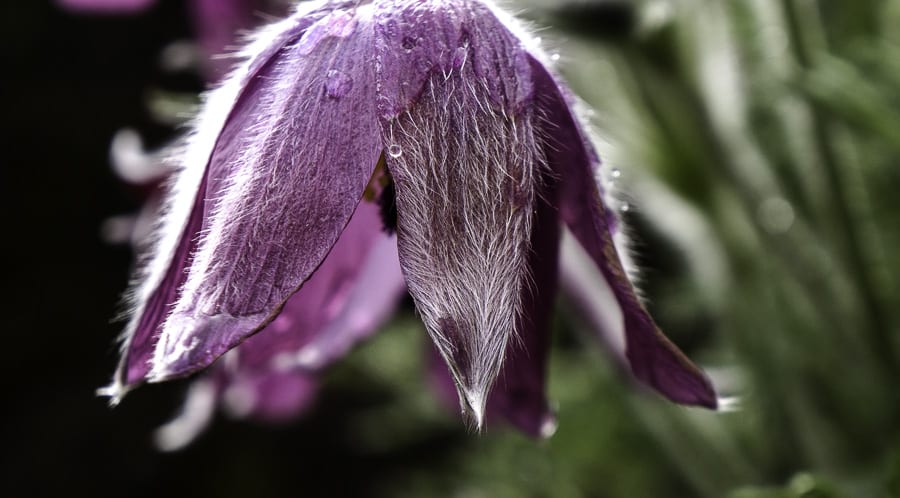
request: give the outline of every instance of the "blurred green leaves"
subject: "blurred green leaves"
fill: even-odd
[[[578,335],[579,324],[562,312],[551,369],[550,394],[559,404],[560,430],[550,441],[532,442],[498,428],[479,438],[463,437],[439,464],[417,467],[383,487],[387,496],[692,496],[741,498],[900,497],[900,393],[895,384],[900,372],[897,338],[900,321],[900,194],[900,1],[849,2],[798,0],[564,1],[521,0],[527,16],[554,29],[540,32],[546,48],[561,55],[560,70],[589,107],[606,162],[622,169],[621,182],[651,308],[667,332],[710,368],[726,394],[740,393],[740,411],[715,415],[672,406],[630,388],[595,347]],[[433,410],[418,386],[403,391],[398,410],[372,414],[373,428],[400,426],[417,435],[411,411],[443,430],[453,431],[445,413]],[[360,355],[374,355],[369,365],[384,365],[396,347],[377,349],[388,333]],[[391,385],[412,375],[399,369]]]

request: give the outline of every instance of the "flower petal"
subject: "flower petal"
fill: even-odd
[[[194,133],[189,137],[187,146],[180,162],[183,166],[172,182],[164,215],[156,231],[156,241],[149,258],[145,256],[128,298],[134,308],[128,325],[121,336],[121,359],[110,385],[98,391],[101,395],[110,396],[112,404],[118,403],[127,391],[147,377],[154,346],[161,332],[160,327],[170,310],[184,281],[190,258],[196,249],[197,239],[206,209],[207,164],[231,112],[244,97],[245,90],[272,58],[282,50],[287,43],[300,37],[308,27],[326,14],[315,9],[323,7],[320,1],[300,5],[295,16],[260,30],[245,50],[242,57],[245,62],[222,87],[210,94],[206,106],[198,118]]]
[[[406,284],[401,271],[398,258],[396,237],[384,236],[375,242],[346,300],[343,309],[332,319],[307,343],[296,351],[283,354],[275,358],[276,368],[284,369],[297,368],[305,370],[320,370],[346,355],[354,345],[371,335],[390,317],[406,293]]]
[[[559,240],[559,222],[551,201],[543,196],[538,204],[535,229],[533,233],[530,261],[534,281],[523,289],[523,315],[518,326],[519,336],[508,346],[506,357],[494,387],[488,398],[485,416],[489,425],[501,417],[522,431],[534,437],[549,437],[555,432],[556,419],[547,401],[545,393],[546,364],[550,340],[550,323],[556,294]],[[452,376],[438,351],[430,347],[429,380],[440,399],[449,404],[454,403],[457,395]]]
[[[542,159],[533,124],[535,117],[527,104],[531,91],[531,76],[522,52],[517,39],[480,3],[397,0],[376,3],[377,87],[388,166],[396,187],[398,244],[401,263],[409,289],[428,331],[454,376],[465,415],[480,427],[489,390],[499,372],[510,338],[516,336],[518,322],[524,311],[523,290],[529,279],[529,251]]]
[[[556,421],[545,395],[546,366],[550,343],[550,323],[554,307],[558,275],[559,225],[557,214],[547,194],[543,193],[536,207],[535,227],[532,236],[532,249],[529,263],[532,273],[532,283],[523,290],[523,314],[519,328],[519,337],[508,346],[506,359],[488,403],[488,416],[493,411],[500,414],[525,433],[538,437],[548,437],[555,432]]]
[[[269,422],[283,422],[298,416],[312,406],[318,392],[319,383],[315,375],[299,371],[285,372],[262,372],[240,372],[230,380],[222,395],[222,402],[227,413],[236,418],[249,418]]]
[[[304,352],[326,346],[321,352],[335,359],[348,350],[353,343],[347,336],[359,339],[355,334],[367,335],[382,322],[369,320],[359,324],[348,320],[348,315],[358,311],[355,307],[367,305],[359,302],[374,297],[378,308],[386,300],[379,314],[382,320],[387,318],[398,298],[392,287],[381,289],[381,282],[372,282],[373,266],[397,268],[396,273],[400,273],[394,248],[394,261],[383,259],[384,243],[396,247],[393,238],[382,232],[378,205],[371,202],[361,202],[337,242],[317,270],[287,302],[278,317],[257,334],[249,338],[237,348],[236,370],[269,372],[299,369],[310,371],[327,366],[328,362],[322,361],[313,368],[284,362],[284,358],[302,356]],[[333,340],[346,347],[340,350],[326,348]],[[378,276],[384,275],[380,268],[373,272]],[[394,296],[394,300],[387,300],[387,296]]]
[[[627,358],[635,376],[675,402],[716,408],[716,394],[707,377],[672,343],[660,331],[642,305],[623,267],[613,241],[609,213],[603,205],[594,176],[594,170],[599,164],[560,87],[540,62],[532,58],[537,95],[543,109],[548,137],[547,153],[549,162],[560,181],[559,207],[561,216],[575,237],[590,255],[612,289],[623,314]]]
[[[223,130],[209,165],[207,198],[216,199],[204,220],[203,236],[174,311],[166,321],[154,354],[152,377],[157,381],[189,373],[205,366],[273,319],[287,300],[318,267],[348,222],[376,165],[380,151],[371,93],[369,30],[358,26],[366,18],[337,10],[310,27],[303,37],[276,56],[251,84]]]
[[[316,372],[348,350],[355,342],[371,333],[389,314],[400,297],[389,282],[399,280],[400,292],[405,288],[397,260],[395,239],[382,231],[378,204],[371,202],[362,202],[323,263],[298,292],[292,295],[277,318],[230,352],[192,385],[181,415],[158,431],[160,447],[177,449],[187,444],[207,426],[210,416],[201,417],[200,405],[210,411],[209,402],[199,403],[212,395],[212,405],[221,404],[233,416],[271,421],[282,421],[298,416],[313,403],[318,385]],[[314,368],[292,362],[285,365],[284,358],[300,358],[310,348],[320,351],[320,363]],[[377,319],[373,320],[369,298],[374,298]],[[212,391],[202,386],[215,386]],[[384,268],[396,270],[385,273]],[[384,282],[378,277],[389,277]]]

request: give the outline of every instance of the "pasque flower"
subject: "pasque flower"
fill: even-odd
[[[451,375],[465,416],[479,427],[490,405],[524,429],[537,433],[549,414],[543,387],[549,318],[556,290],[561,232],[568,230],[610,290],[622,320],[611,328],[621,332],[625,358],[635,376],[676,403],[716,407],[716,396],[706,377],[658,329],[637,296],[613,241],[618,225],[614,212],[605,205],[596,181],[600,162],[573,110],[570,94],[551,72],[541,52],[509,17],[485,0],[360,0],[303,3],[290,18],[262,30],[245,51],[246,61],[210,98],[181,157],[183,168],[173,186],[169,210],[160,224],[159,240],[133,290],[134,313],[124,335],[122,360],[107,393],[117,400],[134,385],[180,377],[202,370],[233,349],[217,366],[243,362],[261,371],[297,375],[333,360],[387,316],[405,282],[428,333]],[[342,315],[354,327],[328,325]]]

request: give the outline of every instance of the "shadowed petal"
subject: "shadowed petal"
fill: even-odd
[[[373,267],[378,265],[377,276],[383,275],[382,269],[394,267],[400,273],[394,248],[394,261],[384,258],[383,243],[395,247],[393,239],[382,231],[378,205],[370,202],[361,202],[337,242],[317,270],[287,302],[278,317],[257,334],[249,338],[237,348],[236,368],[241,370],[284,371],[302,366],[284,362],[285,357],[296,357],[311,347],[320,350],[321,356],[315,367],[301,365],[307,370],[314,370],[324,367],[349,349],[356,340],[371,333],[382,321],[372,320],[369,313],[357,307],[368,305],[365,298],[375,298],[376,314],[383,319],[392,311],[396,301],[396,293],[391,289],[372,288]],[[352,322],[355,313],[362,313],[365,320],[361,323]],[[341,347],[330,348],[331,340],[340,343]]]
[[[388,167],[396,185],[398,245],[401,265],[412,297],[431,337],[450,368],[458,388],[465,415],[480,427],[488,394],[502,364],[508,341],[517,334],[517,323],[524,310],[523,289],[529,279],[529,256],[536,193],[543,161],[532,124],[535,116],[526,104],[531,91],[529,66],[516,64],[524,56],[518,42],[482,4],[474,2],[424,2],[395,0],[376,3],[377,88]]]
[[[548,437],[555,432],[556,421],[547,401],[545,391],[546,365],[550,344],[550,323],[555,302],[558,270],[559,235],[559,222],[549,192],[544,192],[537,203],[535,225],[532,237],[532,250],[529,263],[533,280],[523,291],[523,314],[519,328],[519,337],[508,346],[506,359],[488,403],[488,415],[494,410],[521,430],[535,437]]]
[[[564,230],[561,242],[560,273],[559,286],[567,303],[590,330],[599,335],[612,359],[618,362],[621,367],[628,368],[627,364],[623,314],[615,294],[592,258],[568,230]]]
[[[639,300],[623,267],[613,242],[608,215],[600,197],[593,170],[598,163],[560,88],[540,62],[533,60],[537,97],[543,107],[548,137],[547,155],[549,164],[560,179],[559,207],[561,217],[598,267],[611,288],[622,311],[624,323],[626,355],[634,375],[672,400],[681,403],[716,408],[716,394],[706,376],[685,357],[683,353],[662,334]]]
[[[151,378],[159,380],[188,373],[204,366],[273,319],[283,304],[323,260],[352,214],[376,162],[379,149],[369,90],[371,78],[366,66],[369,29],[357,28],[367,19],[352,12],[333,11],[308,27],[303,36],[287,44],[259,69],[259,73],[248,84],[219,135],[207,172],[206,202],[200,242],[173,313],[167,318],[155,350]]]
[[[353,346],[373,333],[391,316],[406,293],[406,285],[398,261],[396,237],[385,235],[377,240],[366,258],[362,269],[348,294],[344,308],[301,348],[293,352],[283,354],[274,359],[276,368],[282,369],[299,368],[305,370],[319,370],[338,360],[348,353]]]

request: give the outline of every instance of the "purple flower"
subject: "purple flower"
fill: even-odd
[[[234,61],[225,56],[234,50],[236,42],[243,30],[259,25],[262,19],[261,12],[273,14],[285,12],[289,0],[191,0],[189,6],[198,42],[204,54],[207,58],[205,70],[209,79],[215,81],[224,76]],[[155,5],[158,0],[55,0],[62,7],[75,12],[117,14],[137,14]]]
[[[483,0],[375,0],[302,3],[291,17],[262,31],[245,51],[246,61],[221,88],[212,93],[181,159],[183,168],[173,186],[169,207],[159,229],[159,240],[133,290],[134,313],[124,335],[122,360],[107,393],[116,401],[132,386],[186,376],[215,364],[221,375],[245,375],[260,410],[277,401],[279,382],[260,386],[278,374],[300,380],[340,357],[353,343],[370,333],[393,308],[405,282],[437,351],[448,367],[465,416],[480,428],[487,409],[538,435],[552,418],[544,393],[548,329],[559,273],[561,232],[567,228],[600,284],[608,289],[615,310],[608,321],[591,319],[618,344],[635,376],[675,402],[715,408],[716,396],[708,380],[658,329],[636,295],[613,241],[618,225],[613,212],[605,207],[595,179],[600,162],[574,113],[568,91],[553,77],[541,53],[508,17]],[[583,286],[562,282],[586,300]]]
[[[144,10],[156,3],[156,0],[56,0],[57,4],[64,8],[75,11],[92,12],[117,13],[126,14],[139,12]]]

